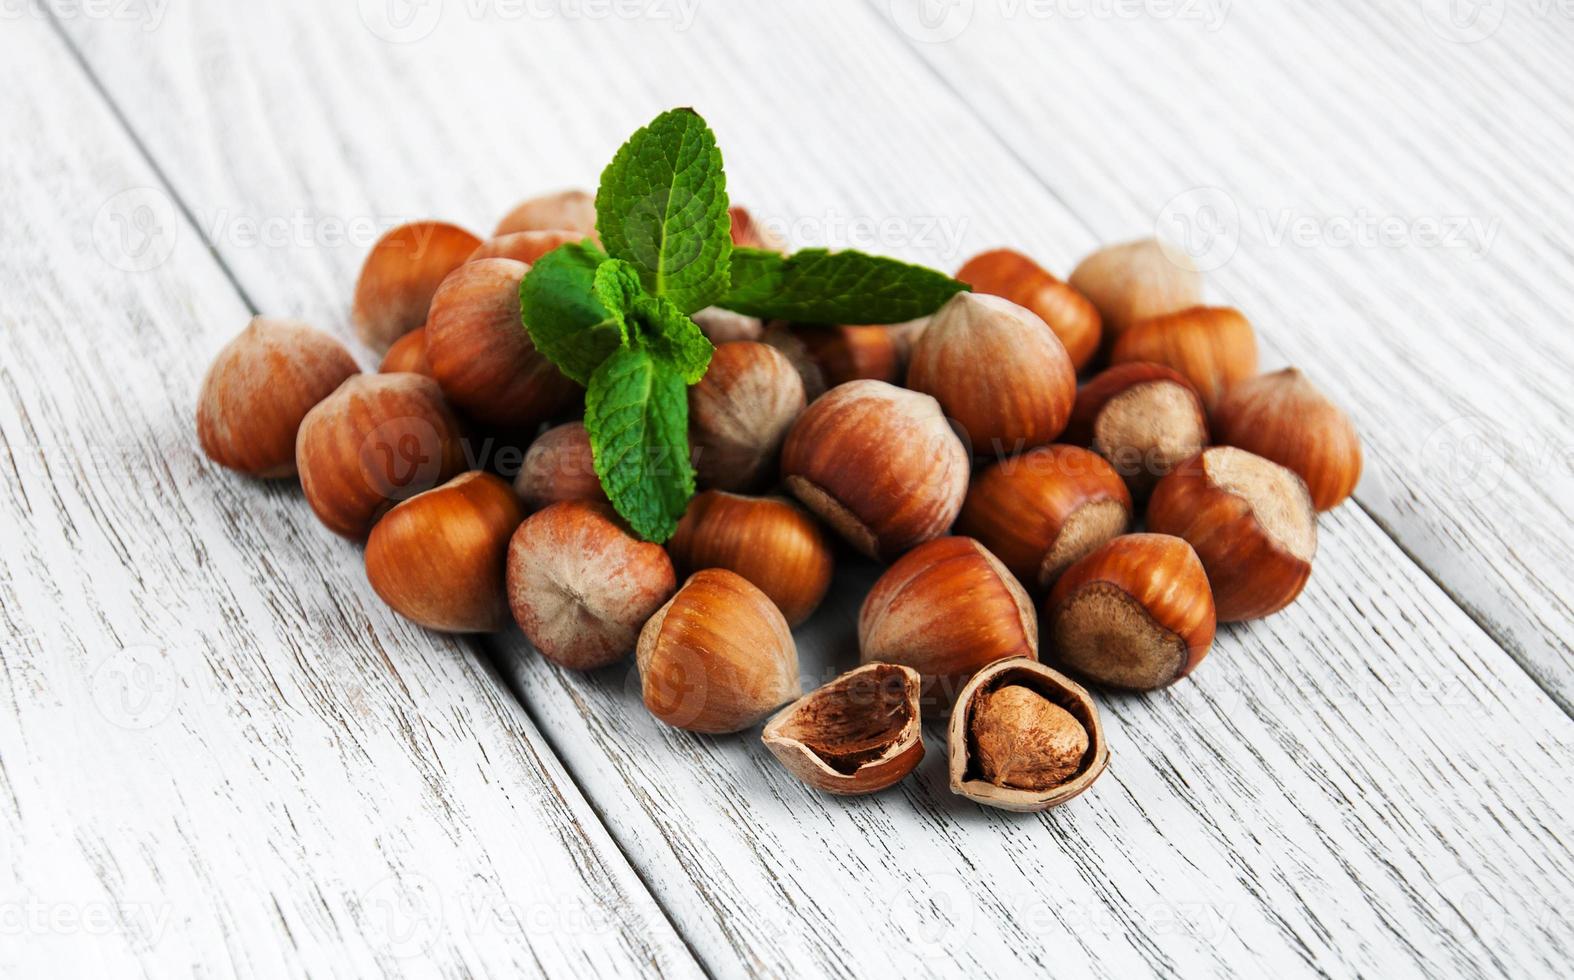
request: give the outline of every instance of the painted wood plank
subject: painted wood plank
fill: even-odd
[[[897,18],[889,24],[1056,198],[1057,221],[1000,210],[988,236],[1029,245],[1063,273],[1097,243],[1161,231],[1207,266],[1215,295],[1246,310],[1264,336],[1271,364],[1296,363],[1350,410],[1372,452],[1358,501],[1566,710],[1574,709],[1574,579],[1565,556],[1574,548],[1574,407],[1566,381],[1574,367],[1574,274],[1567,231],[1574,209],[1550,162],[1574,154],[1574,71],[1566,54],[1574,40],[1574,17],[1557,4],[1458,5],[1422,3],[1305,8],[1281,5],[1175,4],[1171,16],[1066,18],[1067,5],[980,4],[928,42]]]
[[[49,25],[23,17],[0,32],[0,121],[6,134],[0,173],[0,561],[0,974],[7,976],[697,976],[697,965],[522,709],[471,650],[406,626],[382,606],[363,581],[356,551],[317,525],[294,488],[244,481],[203,460],[192,427],[194,393],[209,357],[250,315]]]
[[[661,729],[642,712],[625,668],[581,678],[546,666],[517,640],[499,647],[523,699],[706,966],[716,974],[1060,971],[1428,975],[1553,972],[1569,944],[1570,857],[1558,786],[1574,737],[1566,715],[1358,509],[1328,520],[1320,568],[1295,610],[1266,623],[1230,629],[1194,681],[1150,698],[1104,698],[1113,752],[1110,776],[1088,797],[1050,816],[1005,818],[949,796],[937,744],[916,780],[880,799],[848,803],[818,797],[793,784],[752,738],[703,739]],[[234,207],[264,217],[305,213],[321,218],[430,212],[484,228],[516,198],[550,186],[588,182],[626,132],[668,105],[695,102],[720,131],[735,197],[779,218],[798,241],[858,245],[947,265],[1028,225],[1068,243],[1046,257],[1070,262],[1088,233],[867,10],[814,4],[771,10],[705,7],[686,31],[658,20],[508,19],[499,8],[443,6],[441,22],[405,45],[385,44],[344,11],[256,11],[170,20],[149,43],[91,24],[70,28],[196,213]],[[361,252],[354,248],[240,248],[217,234],[219,252],[264,307],[321,318],[341,317]],[[811,676],[851,662],[851,621],[868,569],[850,571],[834,605],[799,636]],[[166,111],[137,110],[139,93],[173,92]],[[261,54],[286,44],[296,57],[287,65]]]

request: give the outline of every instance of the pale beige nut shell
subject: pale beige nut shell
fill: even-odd
[[[923,758],[920,704],[921,676],[911,668],[898,664],[870,663],[841,675],[829,683],[803,696],[774,715],[764,727],[761,740],[787,770],[804,783],[819,790],[838,795],[863,795],[889,788],[910,773]],[[900,672],[906,699],[906,719],[899,731],[876,757],[862,763],[850,774],[835,768],[810,746],[791,734],[790,725],[799,713],[833,688],[852,682],[861,675],[891,671]]]
[[[1085,792],[1108,766],[1108,748],[1097,709],[1088,691],[1071,679],[1049,667],[1024,657],[996,661],[977,672],[960,692],[948,729],[950,787],[952,792],[987,806],[1018,812],[1039,812],[1062,804]],[[1028,687],[1069,711],[1087,730],[1090,750],[1079,772],[1069,780],[1046,791],[1025,790],[997,785],[979,777],[973,763],[973,751],[968,731],[974,702],[980,693],[1009,683]]]

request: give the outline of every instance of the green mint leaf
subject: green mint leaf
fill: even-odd
[[[761,249],[735,248],[731,264],[731,288],[717,304],[735,312],[767,319],[850,324],[899,323],[933,313],[955,293],[970,287],[933,269],[853,251],[804,250],[787,256]]]
[[[596,287],[599,269],[607,257],[590,242],[561,245],[535,263],[520,284],[521,317],[534,346],[568,377],[585,386],[595,370],[628,339],[622,308],[606,305]]]
[[[668,298],[685,314],[713,304],[728,288],[728,269],[732,247],[727,196],[721,156],[712,131],[693,109],[676,109],[664,113],[633,135],[619,150],[602,175],[596,199],[597,228],[608,255],[631,263],[648,293]]]
[[[697,383],[707,370],[714,347],[690,317],[666,297],[653,296],[646,292],[633,265],[620,259],[607,259],[596,272],[595,289],[602,305],[609,310],[621,310],[628,338],[635,338],[659,358],[669,362],[681,375],[687,384]]]
[[[687,394],[684,380],[672,366],[641,346],[619,348],[593,373],[587,391],[585,423],[591,440],[595,470],[614,507],[643,539],[660,543],[669,539],[695,490],[695,476],[689,459]]]

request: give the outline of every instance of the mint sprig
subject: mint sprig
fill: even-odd
[[[970,287],[934,270],[855,251],[803,250],[788,256],[767,250],[738,248],[732,255],[731,289],[717,304],[732,311],[761,318],[830,323],[881,324],[904,322],[930,314],[956,293]]]
[[[536,349],[587,390],[585,420],[599,479],[614,507],[643,539],[662,542],[671,536],[696,488],[688,441],[687,387],[705,376],[714,348],[688,314],[713,304],[762,317],[849,323],[894,323],[929,314],[964,285],[934,271],[855,252],[804,251],[791,256],[732,246],[723,160],[711,130],[691,108],[661,114],[622,146],[602,175],[596,199],[599,244],[589,241],[560,246],[535,263],[520,286],[521,317]]]

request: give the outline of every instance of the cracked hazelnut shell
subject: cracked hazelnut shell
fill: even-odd
[[[1060,578],[1045,604],[1045,626],[1049,636],[1050,663],[1075,675],[1107,687],[1145,691],[1164,687],[1189,674],[1210,650],[1216,630],[1215,607],[1208,579],[1195,551],[1183,539],[1163,534],[1147,533],[1117,537],[1072,566]]]
[[[902,779],[915,768],[924,755],[919,700],[921,681],[916,671],[901,665],[870,663],[850,671],[792,703],[772,717],[762,732],[762,741],[783,766],[798,779],[819,790],[838,795],[862,795],[886,789]]]
[[[1207,573],[1221,623],[1264,617],[1284,608],[1297,598],[1309,578],[1317,544],[1315,508],[1305,482],[1292,471],[1276,463],[1234,447],[1219,446],[1208,449],[1161,480],[1147,507],[1147,525],[1152,531],[1184,538],[1194,549]]]
[[[1108,749],[1098,712],[1089,692],[1063,674],[1030,659],[1012,658],[993,662],[976,673],[960,693],[948,727],[950,790],[987,806],[1018,812],[1039,812],[1062,804],[1085,792],[1107,769]]]

